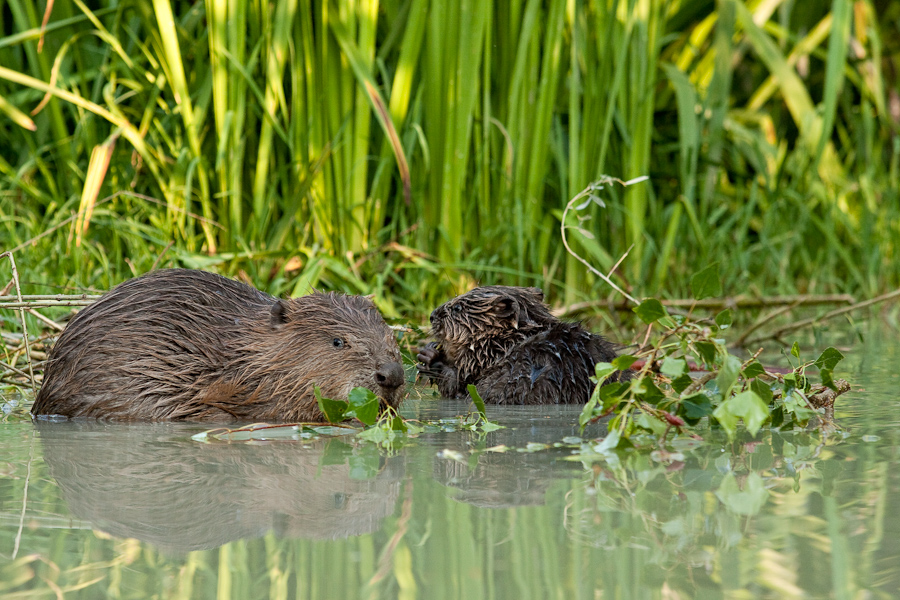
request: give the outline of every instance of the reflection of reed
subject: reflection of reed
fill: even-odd
[[[216,547],[231,540],[258,537],[273,529],[278,536],[335,539],[374,531],[395,506],[404,469],[400,459],[383,460],[372,479],[352,479],[349,459],[353,449],[334,439],[303,446],[296,444],[201,444],[167,434],[158,427],[37,422],[44,457],[67,502],[72,514],[115,536],[141,539],[168,551],[180,552]]]

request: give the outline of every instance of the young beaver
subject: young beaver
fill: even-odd
[[[249,286],[212,273],[183,269],[159,270],[121,284],[72,319],[52,349],[41,388],[32,409],[32,414],[95,417],[123,420],[220,420],[323,421],[312,386],[318,384],[326,397],[345,398],[353,387],[364,386],[378,393],[383,405],[398,406],[405,379],[399,349],[393,334],[370,299],[322,292],[291,300],[279,300]]]
[[[562,322],[549,313],[541,289],[484,285],[443,304],[431,313],[432,335],[436,340],[419,349],[419,371],[436,382],[442,396],[450,398],[466,398],[468,384],[474,384],[485,402],[497,404],[538,404],[587,403],[595,385],[590,380],[597,362],[609,362],[617,357],[614,345],[602,337],[586,331],[580,324]],[[612,379],[622,381],[630,378],[629,372],[617,372]]]

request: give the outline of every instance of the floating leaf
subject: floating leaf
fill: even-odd
[[[722,289],[717,262],[710,265],[692,276],[690,285],[694,299],[699,300],[710,297],[717,297],[722,295]]]

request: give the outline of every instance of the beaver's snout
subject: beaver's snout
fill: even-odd
[[[405,381],[405,374],[402,365],[397,362],[391,362],[383,365],[376,370],[375,379],[378,385],[388,391],[392,391],[403,385]]]

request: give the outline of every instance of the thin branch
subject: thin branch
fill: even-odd
[[[637,306],[639,302],[613,282],[610,277],[602,273],[592,266],[589,262],[574,251],[570,246],[567,240],[566,230],[570,227],[566,225],[566,218],[569,211],[576,202],[586,197],[593,198],[595,192],[602,190],[604,186],[616,182],[624,186],[626,186],[646,180],[645,176],[628,181],[624,181],[604,175],[600,180],[594,182],[589,185],[581,192],[570,200],[567,204],[563,212],[560,229],[562,240],[567,252],[587,267],[589,271],[595,274],[632,303],[632,305]],[[617,265],[621,262],[621,258],[616,264]]]

